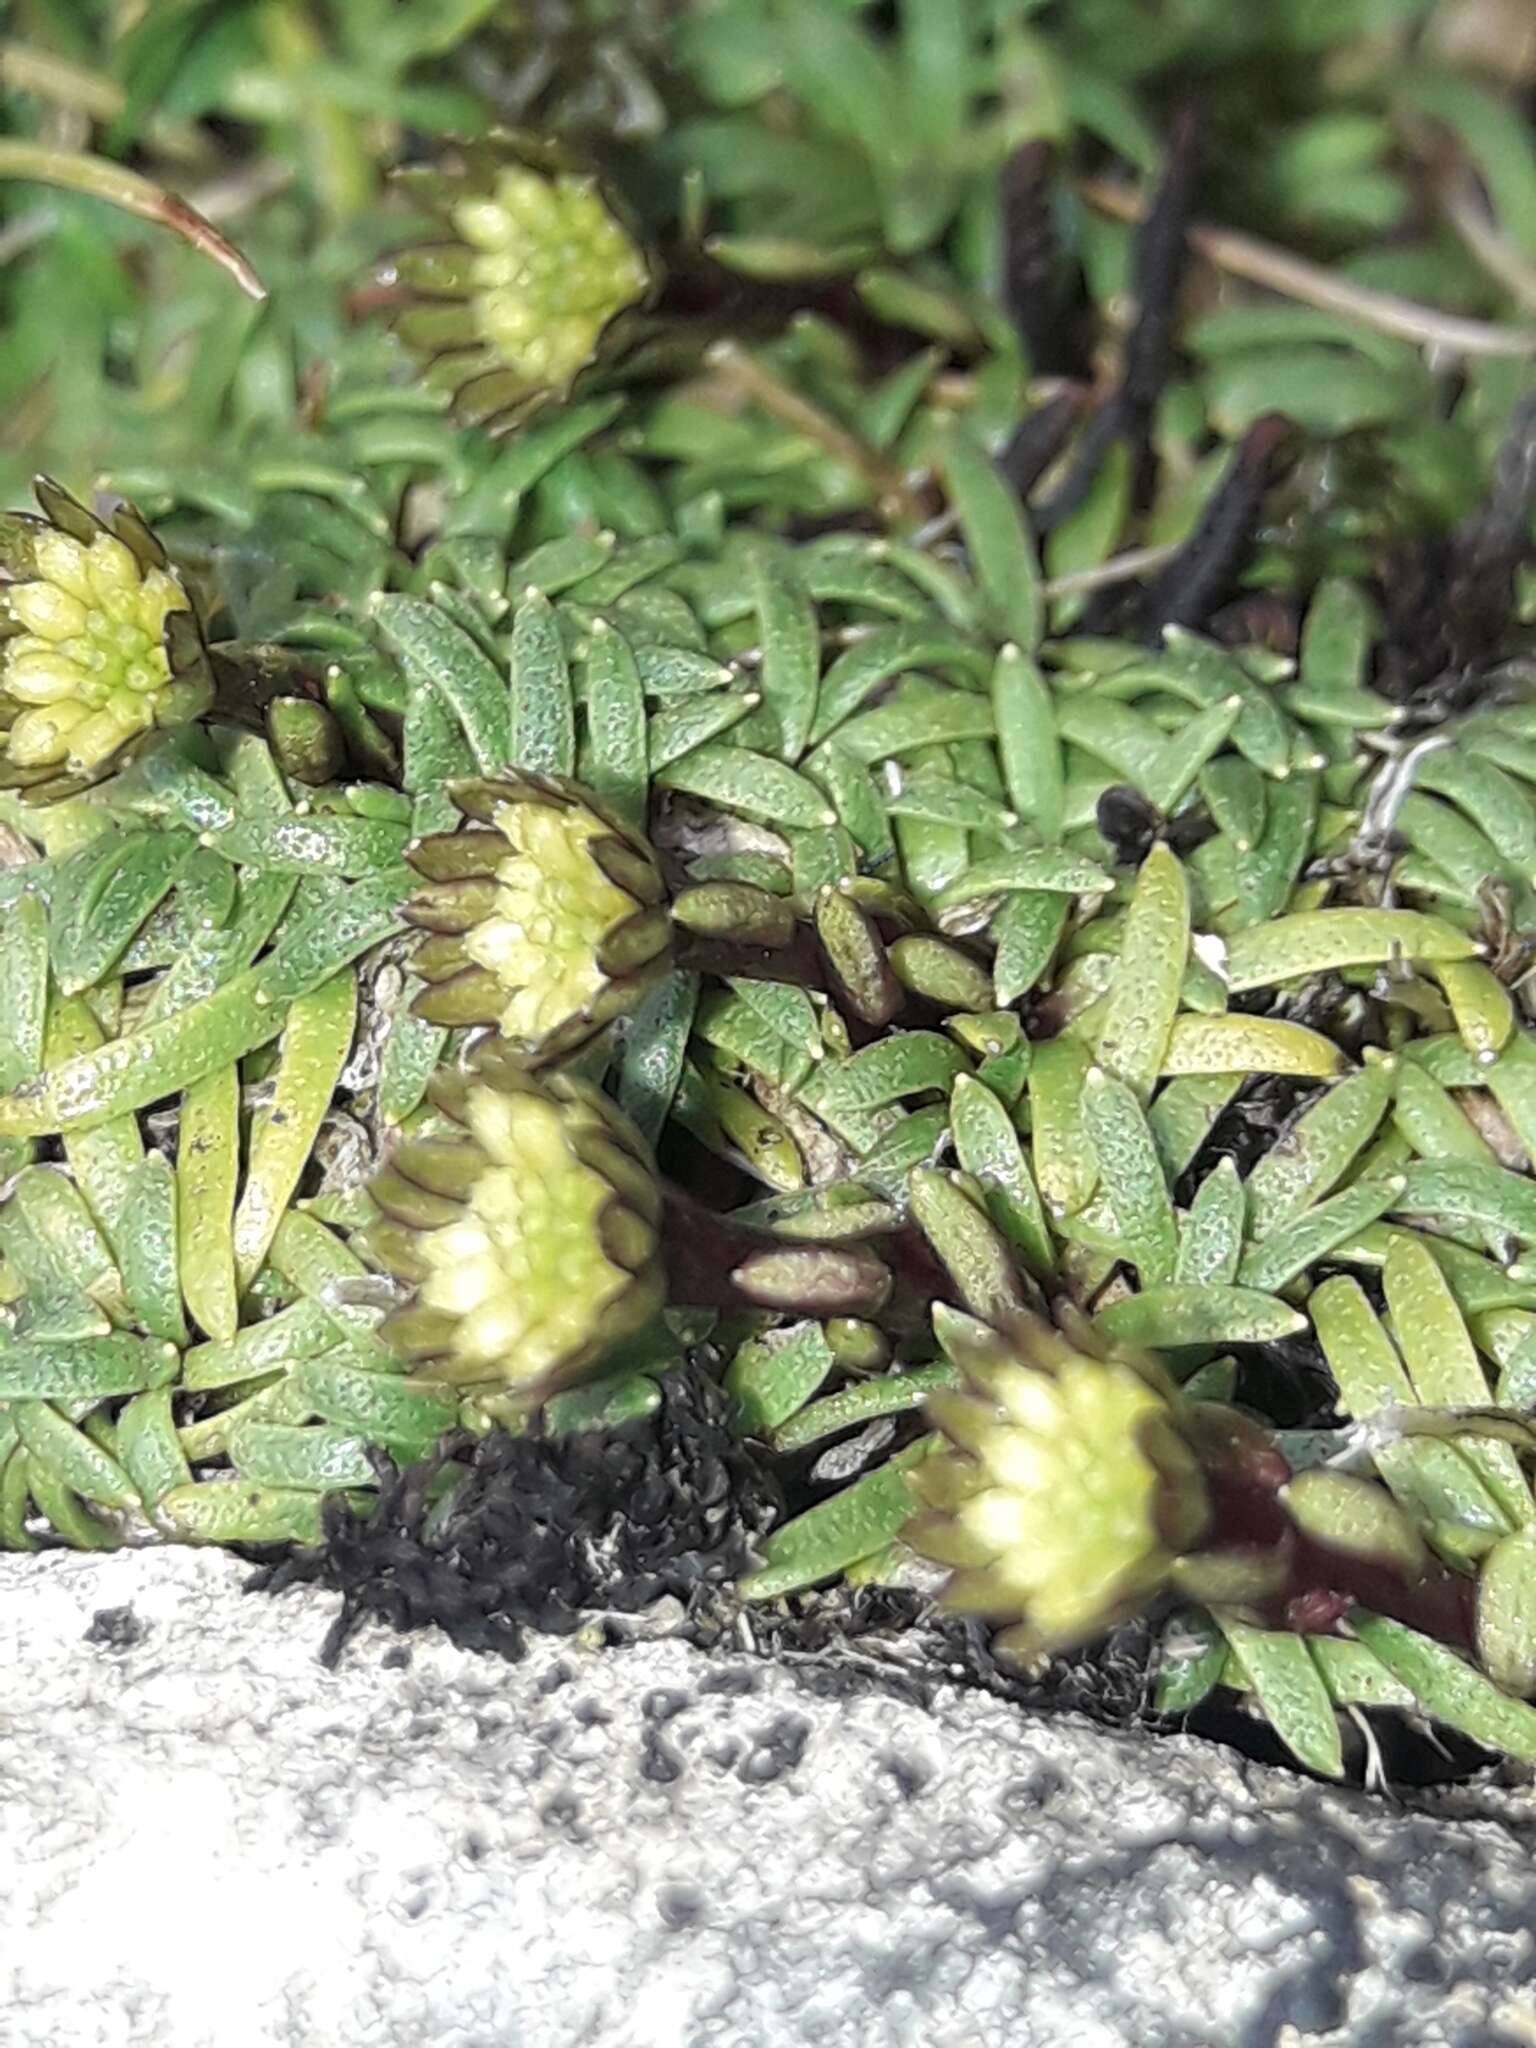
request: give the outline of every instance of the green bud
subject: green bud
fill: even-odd
[[[275,698],[266,711],[266,730],[276,760],[286,774],[310,786],[321,786],[337,777],[345,764],[345,746],[341,730],[330,710],[312,699],[288,696]]]
[[[834,1317],[825,1324],[824,1334],[841,1371],[860,1376],[880,1372],[890,1361],[890,1344],[884,1332],[876,1325],[865,1320],[849,1317]]]
[[[979,1059],[1022,1053],[1028,1059],[1030,1047],[1022,1022],[1016,1013],[1008,1010],[986,1010],[978,1013],[957,1015],[947,1020],[945,1027],[950,1036]]]

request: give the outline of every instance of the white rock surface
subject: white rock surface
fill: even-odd
[[[332,1605],[319,1594],[243,1597],[244,1566],[212,1553],[164,1551],[102,1558],[63,1554],[0,1562],[0,2042],[11,2048],[890,2048],[1264,2048],[1302,2042],[1361,2048],[1471,2048],[1536,2042],[1532,1794],[1460,1794],[1447,1818],[1333,1791],[1192,1742],[1118,1737],[968,1695],[943,1695],[931,1710],[880,1687],[849,1693],[846,1673],[703,1655],[677,1640],[643,1640],[618,1650],[542,1641],[519,1667],[464,1656],[441,1639],[361,1637],[333,1675],[314,1660]],[[128,1607],[132,1622],[96,1628],[129,1644],[86,1640],[98,1612]]]

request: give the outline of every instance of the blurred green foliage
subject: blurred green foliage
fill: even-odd
[[[966,365],[1018,347],[1001,303],[1001,169],[1024,144],[1051,144],[1066,170],[1144,182],[1156,173],[1171,112],[1191,102],[1202,112],[1205,211],[1327,265],[1337,278],[1497,321],[1529,316],[1536,275],[1536,153],[1518,106],[1530,61],[1493,0],[1300,0],[1236,9],[1222,0],[904,0],[885,6],[811,0],[275,0],[17,0],[0,47],[0,130],[117,156],[204,205],[245,249],[272,290],[266,309],[245,306],[191,252],[94,202],[19,184],[0,186],[0,488],[9,499],[39,463],[84,488],[111,464],[195,462],[306,426],[328,381],[354,357],[379,364],[366,284],[370,264],[407,232],[383,191],[383,169],[498,121],[567,130],[599,150],[663,242],[814,297],[832,288]],[[1172,442],[1193,422],[1228,437],[1277,406],[1332,440],[1366,430],[1420,510],[1451,520],[1465,510],[1520,374],[1502,361],[1454,391],[1411,342],[1394,345],[1350,320],[1274,305],[1239,319],[1217,274],[1199,284],[1209,315],[1192,329],[1189,375],[1162,408]],[[1102,340],[1112,339],[1127,283],[1128,228],[1088,205],[1068,175],[1049,194],[1063,305],[1084,288]],[[1453,222],[1456,197],[1509,262],[1498,276]]]

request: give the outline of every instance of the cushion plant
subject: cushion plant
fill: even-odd
[[[1384,1704],[1535,1760],[1536,1037],[1522,998],[1536,904],[1536,718],[1527,697],[1533,335],[1435,242],[1419,265],[1444,306],[1267,244],[1190,228],[1201,139],[1160,83],[1100,75],[1091,47],[987,0],[880,11],[782,0],[768,42],[755,6],[640,10],[604,60],[655,122],[639,143],[606,95],[578,91],[579,37],[550,10],[541,109],[558,136],[509,135],[459,86],[454,140],[394,188],[306,193],[335,219],[298,265],[272,223],[272,310],[231,355],[204,335],[218,425],[198,454],[155,455],[113,397],[99,514],[50,481],[0,526],[4,865],[0,867],[0,1544],[185,1540],[365,1553],[369,1522],[410,1498],[420,1544],[537,1452],[561,1475],[681,1413],[705,1417],[720,1485],[790,1502],[749,1563],[728,1544],[736,1602],[778,1603],[839,1580],[913,1587],[1000,1628],[999,1653],[1028,1663],[1149,1614],[1163,1631],[1157,1698],[1170,1713],[1236,1687],[1312,1768],[1343,1769],[1338,1710]],[[1337,243],[1399,216],[1400,153],[1318,199],[1295,168],[1328,144],[1303,123],[1235,193],[1248,220]],[[1536,173],[1400,56],[1358,119],[1411,141],[1438,119],[1499,199]],[[431,114],[441,45],[402,32],[363,69]],[[249,409],[263,348],[329,347],[325,386]],[[112,167],[36,150],[5,167],[122,200]],[[1061,88],[1061,133],[1027,133],[998,87],[1028,74]],[[484,80],[522,48],[512,11],[463,31]],[[1207,52],[1223,90],[1204,147],[1229,152],[1242,70]],[[1301,9],[1277,9],[1275,63],[1307,70]],[[1077,178],[1076,117],[1127,176]],[[348,271],[316,314],[305,297],[340,249]],[[1314,302],[1231,297],[1233,272]],[[1414,338],[1462,366],[1444,385]]]

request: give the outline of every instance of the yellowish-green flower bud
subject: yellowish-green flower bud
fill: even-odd
[[[413,1300],[384,1323],[384,1335],[430,1379],[470,1389],[495,1407],[526,1407],[589,1375],[614,1345],[642,1328],[662,1306],[664,1286],[659,1244],[661,1194],[643,1141],[606,1095],[566,1075],[536,1081],[495,1050],[465,1073],[445,1069],[432,1084],[432,1100],[451,1122],[451,1136],[423,1135],[404,1144],[373,1184],[372,1194],[385,1219],[368,1234],[375,1256],[415,1290]]]
[[[929,1410],[949,1443],[914,1468],[910,1482],[929,1510],[907,1526],[906,1539],[922,1554],[954,1569],[944,1597],[950,1607],[1006,1625],[998,1647],[1023,1658],[1080,1644],[1139,1610],[1165,1586],[1179,1554],[1200,1539],[1210,1522],[1209,1502],[1198,1464],[1178,1430],[1179,1396],[1150,1364],[1087,1354],[1038,1317],[1020,1316],[1002,1333],[953,1312],[940,1311],[945,1345],[964,1375],[964,1389],[931,1396]]]
[[[9,780],[35,783],[56,775],[90,779],[107,772],[144,733],[196,718],[212,701],[212,688],[188,594],[143,522],[125,508],[107,526],[45,479],[37,488],[48,522],[27,522],[12,581],[3,588],[6,635],[0,639],[0,725]]]
[[[424,839],[407,856],[426,881],[405,905],[406,919],[432,934],[418,947],[413,964],[429,986],[416,1005],[423,1018],[450,1025],[491,1024],[528,1059],[540,1060],[568,1052],[633,1004],[647,980],[665,964],[671,935],[662,878],[650,846],[572,783],[551,778],[519,776],[454,785],[454,799],[471,823],[465,829]]]
[[[645,296],[651,282],[644,256],[608,203],[594,175],[571,164],[547,146],[503,135],[454,149],[438,167],[401,174],[414,196],[438,215],[450,239],[400,254],[392,269],[416,300],[397,320],[397,332],[412,351],[427,359],[433,379],[457,391],[463,414],[481,420],[524,412],[533,402],[562,398],[597,356],[613,321]]]

